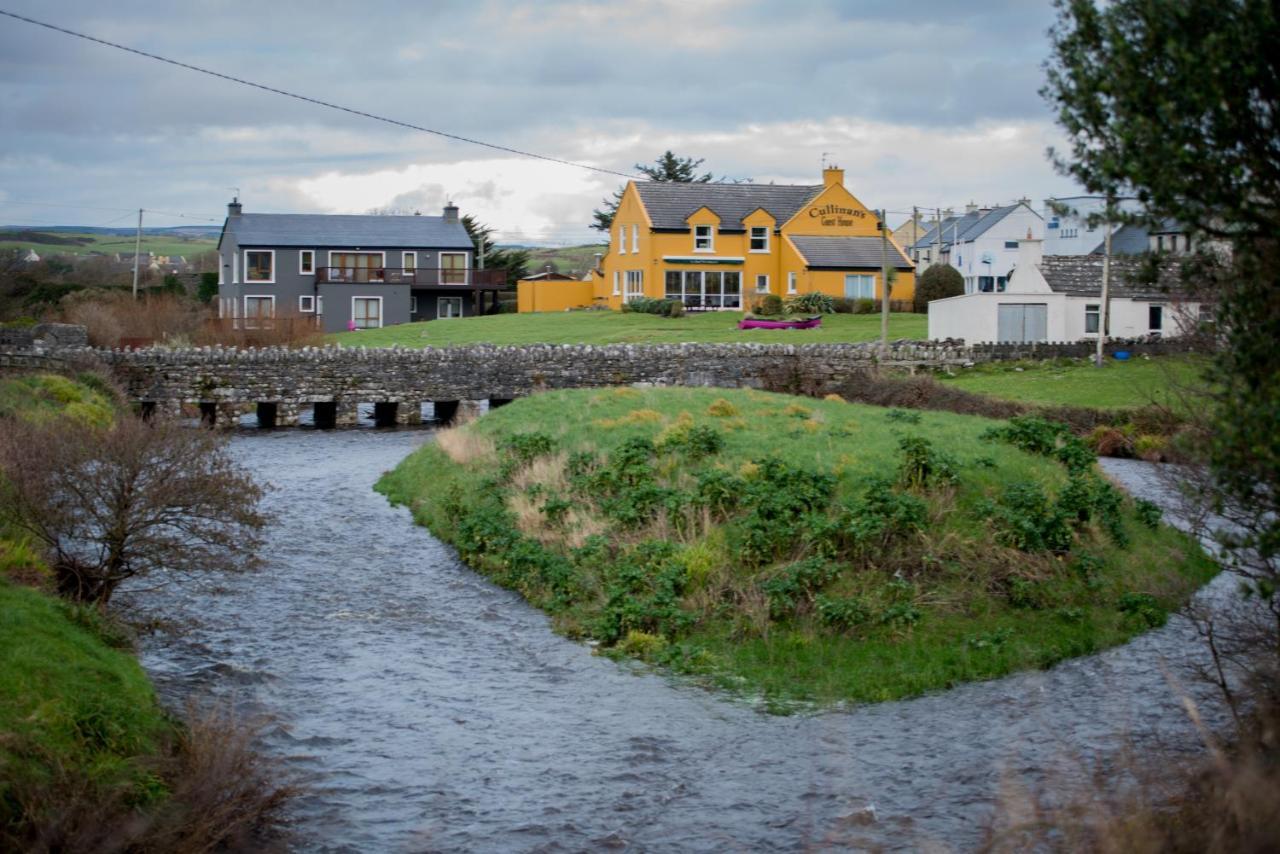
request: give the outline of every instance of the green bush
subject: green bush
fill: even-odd
[[[753,308],[753,313],[766,317],[772,317],[781,316],[784,312],[784,304],[782,298],[775,294],[768,294],[757,300]]]
[[[1070,551],[1074,537],[1066,516],[1062,509],[1050,502],[1039,484],[1031,482],[1009,484],[997,503],[987,503],[986,513],[996,524],[996,537],[999,542],[1025,552],[1037,552],[1046,551],[1061,554]]]
[[[864,297],[854,300],[853,314],[873,314],[880,310],[880,307],[874,299]]]
[[[833,312],[839,314],[851,314],[855,313],[856,303],[854,299],[843,297],[835,297],[832,302]]]
[[[913,310],[918,313],[927,312],[928,303],[934,300],[963,295],[965,291],[963,275],[949,264],[932,264],[924,273],[917,278],[913,302]]]
[[[800,606],[808,603],[816,592],[828,584],[838,576],[840,568],[819,557],[812,557],[783,566],[775,575],[763,583],[762,589],[769,601],[771,618],[777,620],[786,619],[794,615]]]
[[[819,618],[823,624],[841,631],[848,631],[869,622],[872,616],[870,609],[860,598],[840,598],[818,595],[815,599],[815,605]]]
[[[797,314],[830,314],[835,312],[834,298],[829,295],[819,292],[809,292],[792,297],[786,301],[785,307],[786,313]]]
[[[684,304],[678,300],[666,299],[658,299],[647,297],[635,297],[624,303],[621,309],[625,312],[642,313],[670,317],[684,316]]]
[[[199,275],[200,279],[197,291],[197,298],[202,302],[208,304],[217,296],[219,288],[218,285],[218,274],[215,272],[206,272]]]
[[[925,490],[935,485],[953,485],[957,480],[955,465],[949,456],[935,450],[927,438],[916,436],[904,436],[899,439],[899,446],[902,456],[899,466],[899,481],[909,489]]]

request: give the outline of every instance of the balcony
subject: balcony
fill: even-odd
[[[332,267],[320,267],[316,270],[317,284],[395,284],[421,287],[498,290],[506,287],[506,271],[501,269],[413,268]]]

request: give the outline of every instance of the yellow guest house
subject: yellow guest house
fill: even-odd
[[[749,310],[760,297],[770,293],[785,297],[816,291],[838,297],[879,299],[882,293],[882,252],[892,272],[891,301],[910,301],[914,294],[913,265],[892,237],[883,245],[876,215],[843,186],[843,169],[827,168],[821,185],[628,182],[613,220],[610,249],[590,276],[590,302],[616,308],[637,297],[680,299],[689,308]],[[587,304],[588,282],[574,289],[579,296],[556,308]]]

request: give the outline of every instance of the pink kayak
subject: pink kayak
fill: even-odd
[[[745,318],[739,321],[738,329],[805,329],[820,328],[822,319],[821,314],[801,320],[788,321],[751,318]]]

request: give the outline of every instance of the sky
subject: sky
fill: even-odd
[[[894,225],[911,209],[987,204],[1070,195],[1079,189],[1055,171],[1045,152],[1061,137],[1040,94],[1053,14],[1050,0],[884,3],[829,0],[642,0],[582,2],[204,0],[198,3],[146,0],[0,0],[1,9],[260,83],[425,127],[626,174],[665,151],[705,159],[704,168],[727,179],[796,184],[819,184],[823,160],[846,169],[845,184],[868,207],[890,209]],[[0,17],[0,224],[130,225],[144,206],[148,225],[219,224],[237,190],[247,212],[365,213],[372,210],[437,213],[448,199],[496,230],[503,242],[576,244],[600,237],[589,229],[592,210],[625,181],[619,176],[518,156],[299,102]]]

